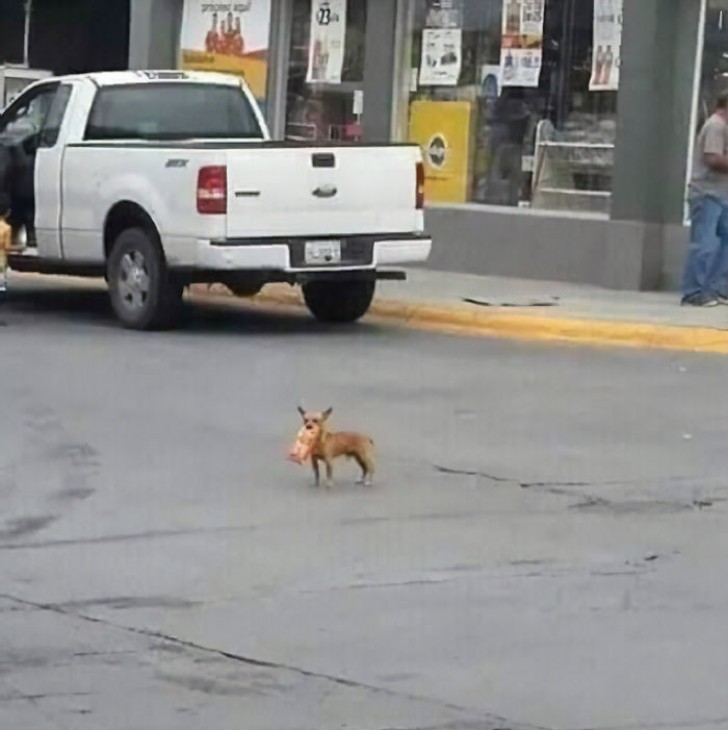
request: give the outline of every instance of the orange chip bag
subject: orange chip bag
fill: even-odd
[[[291,448],[288,457],[289,460],[298,464],[303,464],[311,455],[318,435],[315,429],[303,427],[299,432],[295,441]]]

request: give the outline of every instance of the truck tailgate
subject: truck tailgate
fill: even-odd
[[[416,209],[416,166],[420,159],[420,150],[414,146],[314,147],[268,147],[230,150],[227,154],[228,198],[227,237],[234,238],[302,237],[411,233],[422,229],[422,211]]]

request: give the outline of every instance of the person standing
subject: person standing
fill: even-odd
[[[698,136],[695,149],[692,176],[689,188],[690,225],[690,245],[682,279],[682,304],[705,307],[728,302],[728,92],[719,96],[713,113],[704,124]]]

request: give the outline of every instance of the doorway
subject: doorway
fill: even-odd
[[[362,136],[362,125],[368,0],[347,0],[343,3],[321,3],[316,0],[293,0],[287,81],[285,138],[312,142],[335,141],[359,141]],[[322,32],[312,27],[312,14],[316,10]],[[345,19],[329,16],[341,7],[345,9]],[[340,21],[343,27],[335,28]]]

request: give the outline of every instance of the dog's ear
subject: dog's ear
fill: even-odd
[[[324,421],[328,420],[328,419],[331,415],[333,411],[333,408],[329,408],[323,412],[322,417]]]
[[[305,418],[305,414],[306,414],[305,410],[302,406],[298,405],[297,409],[302,418]]]

